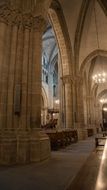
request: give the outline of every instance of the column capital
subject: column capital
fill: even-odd
[[[90,95],[87,95],[86,98],[86,100],[92,100],[94,97]]]
[[[75,80],[75,84],[82,85],[83,85],[83,77],[79,75],[77,75],[76,77],[75,75],[74,82]]]
[[[42,16],[37,16],[33,18],[33,27],[35,31],[43,32],[46,27],[47,22],[46,21]]]
[[[64,75],[66,76],[61,77],[63,84],[69,84],[67,83],[73,84],[73,80],[72,76],[68,75]]]
[[[39,16],[35,16],[33,12],[30,11],[26,13],[25,11],[25,13],[16,9],[12,9],[14,8],[8,6],[7,4],[3,4],[0,8],[0,21],[6,23],[6,24],[11,23],[13,25],[22,25],[22,27],[32,29],[30,28],[34,28],[35,30],[43,32],[46,26],[46,22],[47,23],[44,17],[40,15]]]

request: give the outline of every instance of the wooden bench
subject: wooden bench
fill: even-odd
[[[53,150],[57,150],[61,148],[65,148],[64,147],[71,144],[72,143],[74,143],[78,141],[78,138],[77,131],[75,130],[70,131],[72,130],[67,131],[69,130],[65,131],[58,131],[52,130],[54,131],[50,130],[52,131],[45,131],[49,137],[50,139],[51,149]]]
[[[107,137],[95,137],[95,144],[96,148],[98,146],[104,146],[104,144],[100,144],[101,140],[102,140],[102,141],[107,139]]]

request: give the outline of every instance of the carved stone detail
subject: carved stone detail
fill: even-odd
[[[78,75],[78,76],[75,77],[75,84],[79,85],[83,85],[83,78],[82,77]]]
[[[72,76],[68,75],[66,75],[61,78],[63,83],[64,84],[71,83],[72,85],[73,81]]]
[[[28,29],[34,28],[35,30],[42,31],[45,29],[46,23],[45,19],[41,16],[37,16],[33,15],[33,12],[25,13],[22,12],[18,10],[12,9],[8,6],[6,5],[2,5],[0,8],[0,21],[3,22],[7,23],[7,24],[9,23],[19,25],[17,26],[21,25],[25,28],[30,28]]]

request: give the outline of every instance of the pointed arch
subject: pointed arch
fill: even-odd
[[[56,39],[58,43],[61,60],[62,72],[63,76],[72,74],[73,70],[72,68],[73,68],[72,64],[73,64],[72,54],[72,50],[69,37],[67,28],[64,17],[60,4],[57,0],[54,0],[51,5],[51,6],[49,10],[49,18],[53,26],[54,31],[56,36]]]
[[[107,89],[105,89],[98,94],[98,99],[99,99],[106,93],[107,95]]]
[[[48,108],[48,99],[47,95],[43,86],[42,87],[42,96],[44,103],[44,107],[47,108]]]
[[[81,65],[80,69],[80,73],[83,74],[83,73],[86,68],[88,63],[92,61],[91,60],[95,58],[95,57],[99,55],[102,56],[107,57],[107,51],[103,50],[100,50],[96,49],[96,50],[90,53],[84,60]]]
[[[76,65],[75,68],[75,72],[78,72],[79,66],[79,52],[81,40],[83,29],[86,15],[89,5],[90,2],[92,2],[92,0],[88,1],[90,0],[83,0],[80,12],[78,19],[76,31],[75,36],[74,47],[75,57],[75,61]]]

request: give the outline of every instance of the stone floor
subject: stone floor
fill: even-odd
[[[67,190],[107,190],[107,141],[104,142],[104,141],[100,143],[103,144],[105,144],[105,147],[100,147],[100,146],[96,148],[96,150],[92,152],[90,156],[88,157],[87,161],[81,169],[75,178],[72,183]]]
[[[100,163],[101,159],[99,159],[99,157],[101,158],[102,151],[100,151],[100,155],[95,149],[95,142],[94,138],[88,138],[87,140],[78,142],[78,143],[70,145],[65,149],[59,150],[61,151],[56,151],[52,152],[51,157],[51,159],[37,164],[32,164],[24,166],[4,167],[0,167],[0,190],[72,190],[92,190],[94,186],[96,181]],[[88,185],[91,184],[89,189]],[[78,179],[79,183],[76,183]],[[88,163],[86,164],[84,166],[84,163]],[[88,162],[85,161],[88,159]]]

